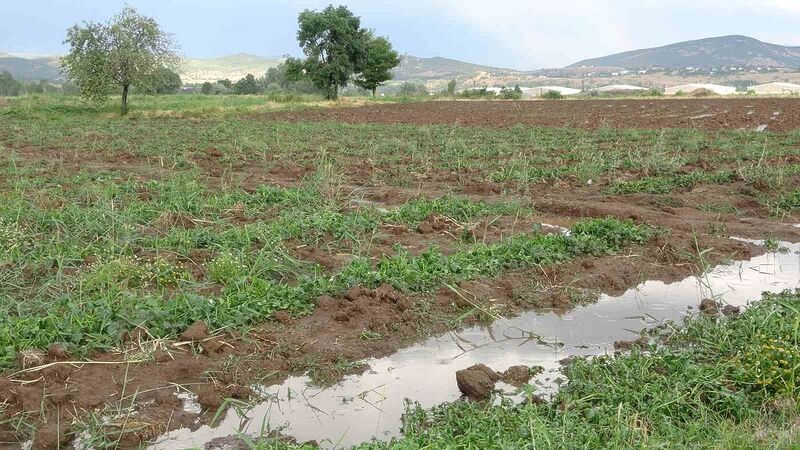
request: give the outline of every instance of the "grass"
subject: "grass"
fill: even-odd
[[[344,213],[312,187],[282,189],[262,186],[252,193],[234,190],[213,194],[204,193],[194,178],[181,176],[161,182],[119,184],[100,179],[86,182],[64,180],[78,189],[63,194],[69,205],[54,211],[33,206],[21,179],[6,195],[0,211],[0,260],[4,261],[0,327],[0,364],[9,367],[17,351],[63,341],[78,355],[115,346],[125,331],[144,326],[155,337],[174,336],[196,320],[203,320],[215,328],[238,327],[269,319],[273,313],[282,309],[299,316],[311,311],[318,296],[340,293],[357,283],[372,287],[385,283],[409,292],[433,290],[445,283],[496,275],[508,269],[555,263],[583,254],[602,254],[619,250],[625,245],[644,242],[651,234],[648,228],[613,219],[599,219],[577,224],[572,237],[525,233],[493,245],[477,244],[447,255],[435,246],[415,257],[401,248],[373,264],[358,255],[338,272],[326,273],[320,266],[301,263],[289,254],[290,239],[314,243],[328,235],[341,245],[350,239],[354,246],[384,223],[415,223],[433,212],[464,221],[484,214],[517,211],[512,205],[494,205],[451,197],[416,199],[384,214],[372,209]],[[236,205],[243,205],[256,221],[241,228],[219,219]],[[205,250],[207,279],[193,276],[186,254]],[[145,186],[151,198],[142,201],[138,195]],[[159,232],[158,223],[166,216],[165,228]],[[217,294],[203,293],[211,287]]]
[[[666,194],[678,189],[689,189],[701,183],[706,184],[723,184],[732,182],[735,178],[735,173],[731,171],[710,172],[694,171],[690,173],[666,176],[647,177],[632,181],[624,181],[615,183],[609,188],[608,192],[612,194],[631,194],[635,193]]]
[[[9,367],[18,351],[63,341],[77,356],[116,347],[125,331],[144,326],[155,338],[174,336],[198,319],[215,328],[240,327],[269,319],[274,312],[283,310],[299,316],[311,311],[319,295],[337,294],[356,284],[375,286],[385,283],[409,292],[429,291],[448,283],[495,275],[510,269],[557,263],[578,255],[608,253],[647,239],[651,231],[627,222],[605,219],[577,224],[572,237],[524,233],[495,244],[458,245],[446,253],[436,246],[416,256],[401,248],[377,261],[367,259],[369,242],[386,225],[414,226],[433,213],[462,222],[495,215],[517,216],[525,209],[516,202],[487,203],[454,196],[419,198],[386,210],[369,206],[348,210],[349,198],[323,194],[321,181],[311,179],[297,187],[283,188],[262,184],[250,192],[235,188],[208,190],[199,176],[189,171],[159,180],[139,181],[100,171],[42,177],[34,169],[6,166],[7,184],[0,196],[0,274],[4,282],[0,288],[0,364]],[[351,253],[350,261],[332,273],[313,263],[298,260],[292,251],[297,242],[314,246],[327,246]]]
[[[787,215],[799,210],[800,210],[800,189],[797,189],[792,192],[780,195],[776,201],[770,204],[771,209],[775,215]]]

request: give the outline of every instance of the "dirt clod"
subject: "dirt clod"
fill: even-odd
[[[23,412],[39,411],[41,407],[43,393],[41,387],[29,386],[22,386],[16,389],[17,401]]]
[[[716,316],[719,312],[719,306],[717,302],[712,299],[706,298],[701,301],[699,308],[700,312],[706,315],[711,316]]]
[[[181,335],[181,339],[185,341],[189,341],[196,342],[202,340],[207,337],[209,333],[209,329],[207,325],[202,321],[197,321],[184,331]]]
[[[532,377],[543,372],[544,368],[540,366],[530,367],[522,365],[518,365],[510,367],[504,372],[500,374],[501,380],[511,385],[519,387],[527,384]]]
[[[69,402],[73,399],[73,393],[63,386],[59,386],[50,390],[47,394],[49,399],[53,404],[57,405],[61,405],[65,404]]]
[[[284,311],[278,311],[273,314],[273,316],[276,321],[282,324],[286,325],[290,325],[294,322],[292,317],[288,312]]]
[[[45,424],[37,430],[33,442],[32,449],[50,449],[63,448],[73,437],[69,432],[67,425],[50,422],[50,423]]]
[[[456,379],[459,390],[466,396],[473,400],[480,400],[488,398],[494,390],[495,384],[500,378],[492,369],[482,364],[477,364],[466,369],[460,370],[456,372]]]
[[[198,401],[204,410],[215,411],[221,406],[224,400],[216,391],[213,386],[205,385],[200,385],[197,390]]]
[[[47,351],[49,357],[59,360],[67,359],[68,355],[66,350],[63,344],[59,343],[54,343],[49,345]]]
[[[722,314],[726,317],[737,317],[741,312],[741,308],[737,306],[729,305],[725,305],[722,309]]]

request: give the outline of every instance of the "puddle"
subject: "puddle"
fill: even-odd
[[[679,321],[687,314],[689,306],[696,308],[702,299],[715,295],[725,303],[740,306],[759,298],[763,291],[777,292],[800,287],[800,244],[782,243],[790,251],[786,253],[771,253],[715,269],[703,280],[693,277],[667,284],[651,280],[617,297],[602,295],[598,302],[564,314],[549,312],[530,312],[515,318],[497,320],[491,326],[475,327],[442,335],[384,358],[366,360],[371,369],[359,376],[350,376],[331,388],[323,389],[308,386],[308,378],[304,376],[290,378],[280,385],[261,388],[261,392],[269,399],[251,409],[244,419],[231,410],[216,429],[204,426],[194,431],[179,429],[162,436],[150,449],[178,449],[200,447],[211,439],[239,433],[258,436],[261,430],[275,430],[301,441],[315,440],[324,448],[346,447],[376,438],[387,439],[398,435],[407,397],[427,408],[458,399],[460,395],[455,382],[455,372],[479,362],[499,371],[515,365],[543,366],[546,370],[534,382],[540,392],[553,392],[563,379],[558,361],[569,356],[589,356],[613,353],[613,341],[635,339],[641,329],[655,326],[669,320]]]

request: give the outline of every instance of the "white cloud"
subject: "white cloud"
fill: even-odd
[[[433,6],[451,19],[457,19],[474,27],[493,40],[518,60],[514,67],[534,67],[564,65],[585,57],[594,56],[598,39],[610,53],[634,47],[624,23],[625,17],[602,2],[586,0],[573,0],[568,2],[503,0],[488,2],[484,0],[444,0]],[[588,42],[592,48],[587,47]]]

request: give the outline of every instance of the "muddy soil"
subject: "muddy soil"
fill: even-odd
[[[704,130],[753,129],[765,124],[770,131],[788,131],[800,127],[800,100],[781,98],[745,98],[737,99],[705,98],[693,99],[660,99],[553,101],[439,101],[415,103],[376,105],[353,108],[325,109],[274,113],[264,116],[269,120],[292,121],[334,121],[352,123],[372,123],[428,125],[436,124],[497,127],[510,127],[518,124],[539,126],[595,129],[600,127],[657,129],[662,128],[692,128]]]

